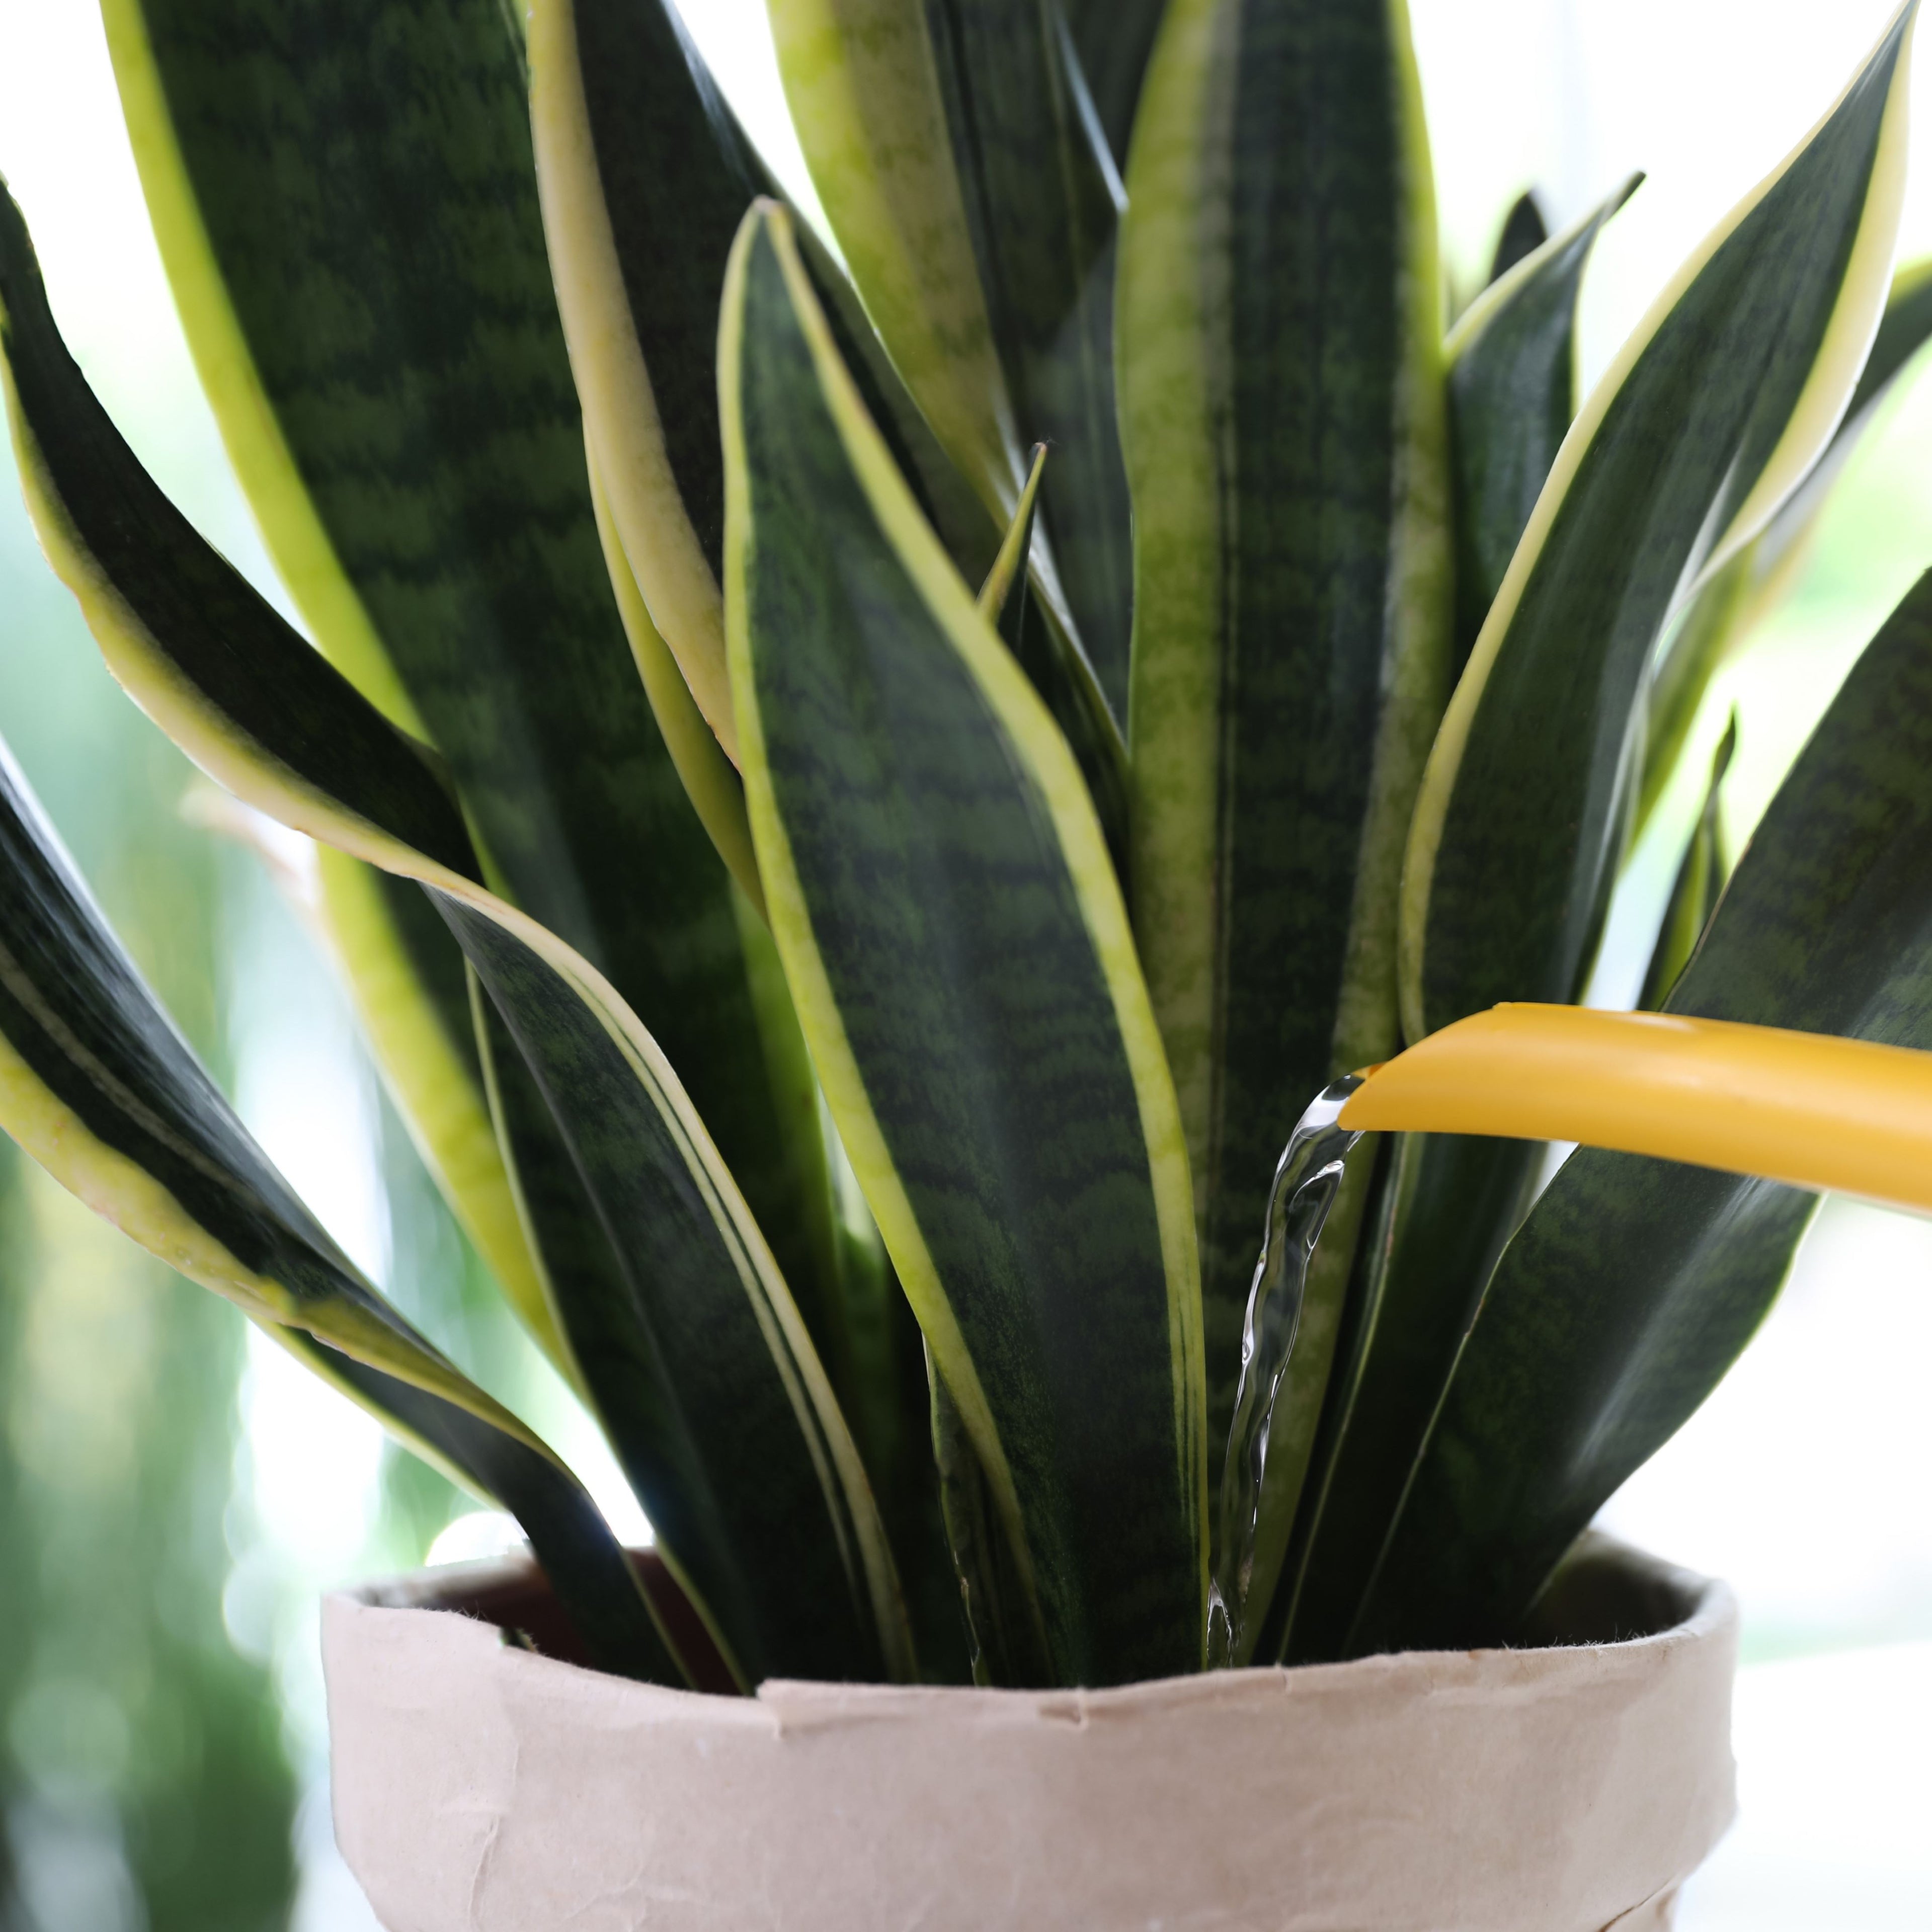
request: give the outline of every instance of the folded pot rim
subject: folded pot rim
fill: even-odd
[[[1595,1676],[1651,1667],[1655,1652],[1736,1637],[1739,1608],[1730,1587],[1594,1530],[1586,1532],[1538,1606],[1523,1642],[1457,1650],[1402,1651],[1333,1662],[1203,1672],[1110,1687],[1022,1690],[955,1685],[767,1678],[745,1695],[617,1679],[573,1659],[514,1644],[510,1628],[470,1607],[477,1601],[544,1594],[542,1576],[526,1547],[496,1557],[427,1568],[329,1593],[324,1602],[336,1618],[359,1610],[405,1610],[460,1618],[496,1634],[522,1668],[568,1673],[614,1690],[670,1700],[719,1716],[761,1707],[803,1718],[820,1706],[829,1714],[880,1720],[978,1708],[1043,1717],[1097,1717],[1241,1700],[1276,1688],[1306,1695],[1344,1692],[1406,1676],[1437,1692],[1457,1683],[1498,1691],[1532,1674],[1542,1678],[1566,1658]]]

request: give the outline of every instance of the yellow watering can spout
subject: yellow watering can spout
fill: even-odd
[[[1388,1062],[1364,1070],[1337,1123],[1346,1130],[1438,1132],[1582,1143],[1754,1175],[1932,1214],[1932,1054],[1826,1036],[1665,1014],[1614,1012],[1562,1006],[1508,1004],[1448,1026]]]

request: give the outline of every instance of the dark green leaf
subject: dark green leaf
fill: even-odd
[[[1558,1174],[1502,1258],[1462,1355],[1351,1648],[1461,1646],[1506,1639],[1517,1626],[1554,1564],[1604,1501],[1682,1424],[1714,1387],[1771,1307],[1812,1208],[1811,1197],[1772,1183],[1586,1148]],[[1666,1010],[1932,1049],[1932,578],[1922,579],[1855,668],[1754,836],[1700,948],[1666,1003]]]
[[[1210,1439],[1217,1461],[1231,1413],[1244,1312],[1276,1156],[1306,1100],[1334,1075],[1387,1057],[1397,1043],[1394,946],[1399,866],[1411,802],[1447,688],[1451,585],[1437,246],[1417,83],[1400,8],[1286,0],[1177,0],[1157,46],[1140,105],[1123,241],[1120,310],[1122,424],[1135,511],[1136,589],[1132,720],[1132,894],[1137,939],[1182,1102],[1203,1258]],[[1338,1202],[1313,1276],[1274,1444],[1256,1590],[1281,1556],[1336,1336],[1365,1161]]]
[[[668,1558],[746,1680],[774,1675],[871,1681],[904,1670],[880,1635],[901,1616],[896,1604],[874,1604],[868,1568],[877,1526],[854,1520],[854,1507],[872,1509],[857,1459],[796,1316],[754,1230],[714,1198],[716,1163],[690,1144],[695,1121],[656,1084],[663,1072],[614,1038],[604,1018],[564,974],[482,911],[440,894],[438,903],[475,967],[514,1047],[492,1051],[500,1113],[536,1223],[571,1272],[554,1284],[578,1367]]]
[[[1364,1590],[1488,1279],[1522,1214],[1544,1150],[1539,1144],[1414,1133],[1396,1137],[1374,1240],[1358,1255],[1346,1319],[1349,1336],[1330,1382],[1318,1460],[1289,1568],[1256,1645],[1256,1660],[1311,1661],[1335,1656]]]
[[[1634,176],[1607,201],[1558,238],[1523,254],[1535,256],[1505,284],[1492,286],[1461,319],[1448,342],[1452,488],[1455,502],[1456,611],[1454,673],[1460,676],[1576,412],[1576,304],[1589,254],[1605,222],[1622,207],[1642,178]]]
[[[1652,678],[1648,700],[1643,777],[1637,805],[1636,830],[1640,836],[1676,767],[1706,692],[1720,668],[1781,602],[1800,574],[1820,514],[1848,461],[1877,417],[1878,406],[1932,334],[1932,262],[1922,262],[1894,276],[1883,319],[1845,414],[1824,454],[1759,537],[1706,585],[1669,640]]]
[[[7,760],[0,769],[0,1124],[78,1197],[180,1271],[230,1298],[466,1484],[515,1511],[578,1631],[605,1668],[671,1682],[678,1674],[625,1558],[587,1494],[545,1447],[432,1348],[362,1278],[263,1154],[135,972]]]
[[[999,1510],[996,1497],[953,1400],[928,1360],[931,1426],[945,1532],[956,1574],[959,1608],[968,1630],[973,1682],[983,1687],[1022,1688],[1049,1686],[1053,1680],[1038,1608]]]
[[[673,10],[661,0],[538,0],[530,13],[531,118],[549,249],[588,437],[622,548],[655,626],[681,668],[698,706],[735,762],[719,585],[724,506],[714,364],[718,301],[733,236],[764,173]]]
[[[734,688],[753,826],[773,926],[839,1132],[1034,1589],[1057,1681],[1108,1684],[1198,1668],[1202,1644],[1205,1460],[1200,1405],[1198,1295],[1179,1124],[1110,862],[1068,748],[920,515],[842,367],[780,210],[766,205],[747,220],[729,286],[720,351],[728,482],[727,585]]]
[[[1115,236],[1123,190],[1105,135],[1081,85],[1078,62],[1053,0],[928,0],[926,8],[952,151],[994,341],[1021,437],[1053,447],[1044,482],[1043,520],[1078,637],[1113,716],[1124,729],[1126,713],[1132,570],[1126,484],[1116,428],[1112,358]]]
[[[604,972],[672,1058],[807,1306],[832,1264],[827,1177],[796,1028],[748,957],[743,912],[653,723],[606,578],[587,481],[580,405],[559,320],[538,200],[522,55],[496,0],[109,0],[110,40],[158,236],[210,397],[273,554],[325,652],[439,747],[506,894]],[[703,443],[702,422],[681,433],[681,450]]]
[[[560,1246],[550,1285],[581,1378],[604,1407],[615,1446],[648,1509],[665,1520],[667,1551],[741,1672],[854,1676],[909,1664],[890,1564],[856,1454],[762,1233],[658,1046],[595,968],[542,927],[472,882],[461,819],[427,760],[193,532],[121,441],[54,332],[16,210],[0,202],[0,290],[16,430],[31,507],[55,567],[76,591],[116,676],[211,776],[284,823],[428,886],[524,1053],[615,1260],[585,1261],[592,1223],[581,1207],[533,1224]],[[638,1358],[651,1364],[670,1401],[633,1408],[625,1378]],[[551,1177],[533,1173],[529,1201],[545,1198]]]
[[[1063,8],[1078,57],[1078,70],[1118,168],[1124,173],[1127,166],[1130,139],[1146,68],[1165,13],[1166,0],[1063,0]]]
[[[1526,190],[1512,205],[1504,220],[1492,260],[1488,281],[1493,284],[1542,246],[1549,238],[1548,227],[1534,190]]]
[[[1623,847],[1641,749],[1640,700],[1659,634],[1700,571],[1714,571],[1774,513],[1820,454],[1851,391],[1885,296],[1904,164],[1904,43],[1915,8],[1908,5],[1813,137],[1708,238],[1628,345],[1580,414],[1484,628],[1432,754],[1411,833],[1402,889],[1402,1018],[1411,1039],[1502,1000],[1569,1000],[1588,965]]]

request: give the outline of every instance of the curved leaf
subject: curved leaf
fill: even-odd
[[[896,368],[944,448],[1002,528],[1010,521],[1025,476],[1022,444],[1000,365],[998,342],[973,248],[963,185],[947,133],[944,97],[926,11],[920,0],[771,0],[768,8],[788,105],[815,188],[867,310]]]
[[[544,1353],[568,1376],[574,1370],[536,1260],[518,1214],[512,1185],[484,1101],[463,956],[425,898],[410,884],[326,847],[317,848],[318,912],[377,1059],[421,1155],[464,1229]]]
[[[754,1216],[657,1043],[590,962],[480,885],[459,812],[425,752],[388,724],[195,534],[122,442],[55,332],[17,211],[0,199],[0,326],[15,438],[31,509],[54,568],[76,592],[111,669],[135,699],[213,778],[273,818],[426,888],[524,1051],[614,1259],[601,1276],[604,1295],[556,1301],[582,1378],[600,1404],[620,1460],[664,1536],[674,1567],[742,1675],[867,1676],[910,1667],[890,1560],[857,1457],[790,1294]],[[644,1360],[668,1394],[656,1408],[632,1403],[634,1361]],[[580,1239],[592,1225],[580,1209],[562,1224]]]
[[[586,470],[582,414],[553,292],[533,164],[522,47],[499,0],[106,0],[109,40],[158,242],[218,422],[274,556],[325,652],[398,718],[440,749],[504,893],[604,971],[681,1070],[736,1179],[808,1302],[835,1267],[824,1152],[812,1109],[789,1106],[805,1075],[796,1027],[758,986],[735,894],[653,722],[606,579]]]
[[[1624,204],[1642,178],[1634,176],[1609,200],[1557,238],[1536,246],[1524,253],[1466,312],[1446,341],[1452,486],[1455,507],[1456,622],[1454,671],[1459,675],[1503,579],[1576,412],[1576,314],[1583,272],[1602,226]]]
[[[1339,1349],[1286,1582],[1258,1629],[1257,1656],[1324,1654],[1334,1619],[1352,1615],[1484,1284],[1518,1220],[1541,1154],[1534,1147],[1450,1136],[1405,1136],[1388,1168],[1381,1236],[1361,1252],[1349,1291],[1348,1347]],[[1527,254],[1477,298],[1448,338],[1451,461],[1457,544],[1455,668],[1459,673],[1503,578],[1575,412],[1576,305],[1583,270],[1601,227],[1634,190],[1634,178],[1588,217]]]
[[[1588,966],[1621,852],[1640,742],[1640,697],[1652,653],[1672,608],[1762,528],[1824,448],[1842,412],[1882,304],[1904,183],[1906,50],[1916,8],[1912,0],[1820,126],[1701,246],[1627,344],[1572,428],[1457,689],[1430,760],[1412,830],[1402,890],[1404,1027],[1411,1038],[1502,1000],[1568,1000]]]
[[[1066,745],[923,521],[841,364],[780,208],[764,204],[748,218],[734,256],[720,349],[728,471],[727,619],[752,824],[776,936],[836,1124],[1033,1591],[1059,1682],[1105,1684],[1198,1668],[1204,1633],[1205,1473],[1196,1277],[1182,1144],[1168,1079],[1098,824]]]
[[[1336,1074],[1386,1057],[1396,1043],[1395,924],[1399,866],[1411,802],[1447,689],[1451,586],[1438,275],[1430,170],[1405,11],[1399,4],[1343,8],[1300,0],[1174,0],[1149,69],[1137,124],[1122,244],[1120,315],[1122,425],[1134,505],[1136,577],[1132,722],[1132,894],[1136,934],[1186,1123],[1202,1257],[1210,1440],[1218,1456],[1231,1414],[1244,1313],[1277,1154],[1307,1096]],[[1366,1180],[1366,1150],[1344,1186],[1307,1290],[1299,1338],[1268,1462],[1271,1481],[1256,1573],[1262,1594],[1286,1537],[1326,1379]]]
[[[328,1369],[379,1418],[460,1483],[514,1510],[574,1625],[606,1669],[674,1682],[676,1668],[627,1562],[588,1496],[546,1447],[425,1342],[358,1274],[256,1145],[119,947],[8,760],[0,771],[0,1124],[64,1186],[171,1266],[236,1304],[254,1321]]]
[[[1508,1639],[1562,1552],[1606,1498],[1688,1418],[1728,1369],[1774,1302],[1814,1204],[1813,1197],[1774,1184],[1586,1148],[1559,1172],[1503,1258],[1462,1354],[1350,1648],[1461,1646]],[[1922,579],[1855,668],[1754,835],[1697,952],[1666,1002],[1666,1011],[1932,1048],[1932,578]]]
[[[1671,638],[1652,676],[1648,700],[1643,775],[1638,800],[1636,832],[1640,836],[1679,761],[1702,701],[1719,669],[1780,605],[1798,578],[1822,508],[1850,458],[1877,417],[1878,406],[1932,334],[1932,261],[1921,261],[1894,275],[1883,318],[1845,414],[1823,456],[1756,539],[1706,584]]]

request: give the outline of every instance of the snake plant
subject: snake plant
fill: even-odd
[[[792,1676],[1100,1685],[1202,1669],[1212,1513],[1274,1162],[1306,1102],[1334,1078],[1498,1000],[1579,999],[1635,829],[1670,789],[1716,667],[1774,598],[1842,456],[1932,324],[1932,284],[1892,271],[1904,177],[1909,4],[1816,128],[1699,248],[1587,395],[1575,373],[1580,278],[1630,185],[1553,236],[1527,201],[1511,213],[1492,284],[1447,329],[1429,157],[1404,0],[770,0],[785,92],[829,232],[788,204],[665,1],[102,0],[110,45],[154,226],[200,376],[305,636],[209,547],[142,470],[61,343],[20,211],[0,197],[0,344],[19,470],[44,546],[129,694],[220,785],[314,841],[320,912],[380,1064],[453,1209],[526,1325],[598,1418],[658,1538],[642,1581],[573,1475],[364,1280],[256,1146],[122,952],[16,774],[0,777],[0,1117],[68,1186],[520,1522],[586,1650],[607,1669],[669,1682]],[[1474,1137],[1380,1135],[1355,1148],[1318,1246],[1270,1444],[1240,1662],[1509,1640],[1594,1510],[1708,1394],[1774,1299],[1814,1203],[1790,1187],[1622,1154],[1579,1152],[1532,1202],[1542,1149]],[[1932,587],[1916,590],[1862,658],[1728,879],[1713,807],[1697,819],[1646,988],[1671,1010],[1932,1048]]]

